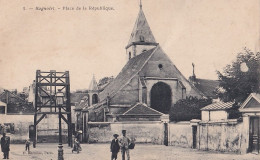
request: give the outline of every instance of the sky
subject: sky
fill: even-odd
[[[13,1],[0,0],[0,87],[8,89],[15,89],[22,90],[23,87],[28,87],[35,78],[35,74],[37,69],[44,71],[54,70],[59,71],[70,70],[71,90],[82,89],[87,89],[94,73],[97,80],[106,76],[116,76],[126,63],[125,47],[127,44],[139,11],[139,0],[11,0]],[[216,70],[222,71],[225,66],[235,60],[237,53],[243,51],[244,46],[254,51],[258,47],[259,37],[259,24],[260,0],[219,0],[215,1],[209,0],[142,0],[143,8],[144,13],[156,40],[165,52],[186,78],[192,75],[192,63],[195,63],[195,73],[198,78],[213,79],[217,79]],[[102,6],[111,7],[115,10],[108,11],[102,10],[97,11],[89,10],[89,7],[99,7]],[[55,10],[42,11],[34,9],[37,7],[54,7]],[[63,10],[63,7],[80,7],[82,10]],[[83,5],[88,10],[83,10]]]

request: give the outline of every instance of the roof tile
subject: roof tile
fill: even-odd
[[[226,110],[232,108],[232,107],[234,103],[235,102],[226,102],[226,103],[221,101],[221,102],[212,103],[212,104],[206,106],[201,109],[203,111],[218,110]]]
[[[105,100],[109,94],[109,96],[112,96],[131,79],[143,66],[146,62],[146,61],[154,51],[157,47],[154,48],[143,53],[134,57],[128,61],[128,62],[123,68],[116,78],[101,92],[99,96],[100,100],[101,101]]]
[[[145,104],[141,103],[138,103],[132,107],[123,114],[124,115],[161,115],[164,114],[160,112],[153,109],[149,107]]]

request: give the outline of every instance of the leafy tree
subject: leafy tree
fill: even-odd
[[[248,96],[250,93],[255,92],[259,92],[259,75],[260,77],[259,71],[260,63],[259,65],[260,59],[260,54],[258,53],[254,53],[248,49],[246,47],[243,52],[239,53],[238,54],[235,61],[232,62],[232,64],[226,66],[224,69],[223,73],[217,71],[218,76],[220,81],[220,88],[217,92],[218,96],[221,100],[225,102],[232,101],[239,103],[243,102]]]
[[[99,80],[98,85],[98,86],[102,86],[112,81],[114,78],[113,76],[109,77],[105,77]]]
[[[234,103],[232,107],[233,108],[231,108],[227,110],[229,114],[228,120],[229,119],[236,119],[241,118],[242,114],[243,113],[239,112],[238,108],[239,110],[240,106],[238,103]]]
[[[176,102],[177,103],[173,105],[170,110],[170,120],[173,121],[188,121],[192,119],[200,119],[201,117],[201,111],[200,109],[212,103],[212,100],[210,99],[199,99],[195,97],[188,97],[185,99],[181,99]]]

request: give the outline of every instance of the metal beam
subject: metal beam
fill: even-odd
[[[70,84],[64,83],[39,83],[38,86],[67,86]]]
[[[59,112],[38,112],[35,114],[59,114]],[[72,112],[61,112],[61,114],[70,114]]]
[[[39,120],[36,121],[36,126],[46,115],[47,114],[43,114],[39,119]]]
[[[68,120],[61,114],[61,118],[68,124],[69,124]]]

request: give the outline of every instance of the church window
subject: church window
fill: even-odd
[[[140,35],[140,42],[144,42],[144,36]]]
[[[98,95],[97,94],[93,94],[92,97],[92,105],[98,103]]]
[[[5,106],[0,106],[0,114],[5,114]]]
[[[131,52],[129,52],[129,59],[131,59]]]
[[[162,64],[159,64],[158,67],[160,70],[164,67],[163,66]]]

